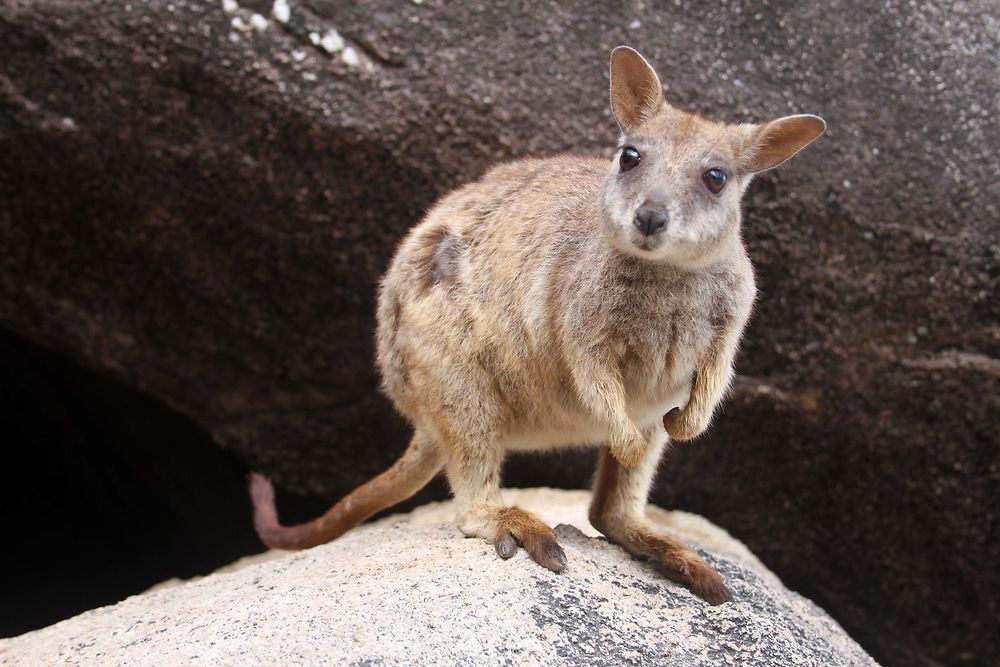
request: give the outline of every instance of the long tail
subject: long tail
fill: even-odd
[[[273,487],[269,479],[257,473],[251,473],[249,477],[249,490],[254,509],[254,523],[256,531],[264,544],[272,548],[295,550],[308,548],[331,541],[376,513],[409,498],[422,488],[442,469],[442,458],[433,446],[415,435],[408,448],[392,467],[356,489],[329,509],[325,514],[311,521],[291,526],[281,526],[277,515]]]

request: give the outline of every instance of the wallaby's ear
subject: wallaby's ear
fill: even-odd
[[[662,106],[664,101],[662,87],[656,73],[644,58],[635,50],[626,46],[619,46],[612,51],[610,60],[611,106],[614,115],[623,131],[629,131],[639,126]]]
[[[770,169],[783,163],[822,134],[826,128],[826,122],[818,116],[804,114],[785,117],[754,127],[748,144],[744,152],[744,161],[747,172],[754,173]]]

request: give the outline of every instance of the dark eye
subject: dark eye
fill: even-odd
[[[702,179],[707,188],[714,194],[718,195],[724,187],[727,179],[726,173],[722,170],[718,168],[712,168],[703,173]]]
[[[637,149],[627,145],[623,150],[619,161],[621,172],[626,172],[637,166],[641,160],[641,156]]]

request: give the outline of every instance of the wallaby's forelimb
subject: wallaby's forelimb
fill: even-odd
[[[740,330],[730,329],[720,336],[706,352],[705,357],[695,374],[689,401],[683,409],[674,408],[663,417],[663,425],[672,440],[690,440],[703,433],[708,427],[716,408],[729,388],[734,374],[733,362],[738,343]]]
[[[580,399],[590,412],[607,425],[610,438],[608,445],[610,450],[621,463],[628,466],[634,466],[645,457],[648,449],[648,444],[628,415],[625,391],[618,371],[611,366],[598,364],[593,357],[580,350],[570,348],[574,355],[571,371]]]
[[[267,478],[257,473],[251,473],[249,481],[250,493],[254,509],[254,526],[261,540],[271,548],[295,550],[316,546],[335,539],[374,514],[409,498],[422,488],[442,469],[442,459],[433,446],[416,434],[405,453],[392,467],[356,489],[329,509],[325,514],[311,521],[291,526],[281,526],[277,514],[272,484]]]

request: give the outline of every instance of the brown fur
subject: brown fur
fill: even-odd
[[[377,346],[384,391],[415,428],[414,444],[393,468],[352,493],[321,518],[302,526],[280,527],[267,480],[253,479],[258,529],[266,543],[293,549],[330,540],[373,513],[411,495],[443,465],[455,496],[458,527],[467,535],[490,540],[501,557],[510,558],[520,543],[535,561],[558,572],[567,564],[553,532],[532,514],[502,503],[498,476],[506,452],[605,443],[596,478],[591,520],[596,527],[633,554],[650,558],[664,573],[714,604],[731,597],[718,575],[689,548],[651,529],[643,509],[660,455],[669,439],[691,439],[705,430],[731,382],[733,359],[755,295],[753,272],[740,237],[740,197],[755,171],[778,164],[820,134],[823,121],[811,116],[793,116],[760,126],[719,124],[666,105],[657,75],[636,52],[621,46],[612,53],[612,109],[622,128],[622,143],[640,151],[640,165],[628,171],[599,159],[567,156],[505,164],[442,199],[402,242],[384,278],[379,293]],[[642,232],[634,221],[641,207],[657,209],[668,222],[659,231]],[[717,196],[706,189],[702,174],[715,167],[727,171],[728,183]]]
[[[304,549],[331,541],[379,511],[407,499],[426,485],[441,469],[440,456],[415,436],[403,456],[388,470],[358,488],[337,503],[322,516],[309,522],[292,526],[283,526],[279,523],[275,506],[273,487],[268,479],[256,473],[251,473],[249,482],[254,511],[254,526],[262,541],[269,547],[283,549]]]

